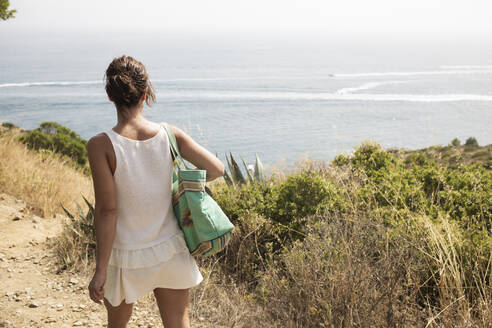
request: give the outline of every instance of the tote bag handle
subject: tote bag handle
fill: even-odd
[[[169,138],[171,151],[172,152],[175,159],[179,159],[183,164],[188,171],[190,169],[186,164],[184,160],[181,156],[178,148],[176,139],[174,134],[169,126],[166,122],[162,122],[161,124],[163,125],[166,130],[167,133]],[[178,163],[178,165],[177,164],[179,170],[180,168]]]

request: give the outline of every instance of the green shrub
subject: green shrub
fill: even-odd
[[[266,209],[267,216],[283,224],[290,224],[292,221],[315,213],[321,203],[334,192],[334,188],[332,184],[321,177],[320,172],[303,169],[300,173],[289,175],[286,180],[272,187],[271,191],[267,197],[267,204],[271,206]]]
[[[489,151],[487,150],[483,150],[485,151],[480,151],[475,153],[471,156],[473,159],[486,158],[489,156]]]
[[[448,164],[450,168],[455,168],[459,165],[460,161],[464,158],[460,155],[454,155],[456,156],[451,156],[448,160]]]
[[[457,138],[455,138],[451,141],[451,145],[455,147],[457,147],[461,145],[461,141]]]
[[[377,181],[389,172],[389,170],[397,164],[396,156],[387,152],[377,143],[365,143],[360,146],[357,149],[354,153],[351,159],[351,163],[356,169],[364,171],[367,176],[375,181]]]
[[[439,213],[448,213],[452,219],[471,229],[486,229],[490,231],[492,216],[492,172],[480,164],[466,165],[447,167],[429,159],[427,155],[421,152],[410,154],[403,162],[391,157],[378,147],[373,145],[367,145],[358,149],[352,157],[338,157],[334,164],[349,166],[354,173],[362,178],[362,186],[358,191],[359,207],[366,208],[364,204],[369,204],[374,208],[388,207],[396,211],[407,209],[414,212],[423,213],[435,219]]]
[[[443,189],[444,178],[443,177],[443,168],[434,163],[430,163],[420,166],[414,166],[412,169],[412,173],[416,179],[415,183],[418,183],[427,198],[434,200],[439,191]]]
[[[238,186],[223,184],[216,184],[211,187],[213,191],[213,198],[218,204],[229,218],[233,222],[245,215],[251,212],[260,214],[264,213],[266,204],[265,203],[265,195],[270,192],[270,188],[268,184],[263,185],[259,184],[242,184]]]
[[[213,192],[214,198],[233,223],[241,221],[243,217],[249,217],[254,213],[270,221],[270,234],[264,238],[271,240],[273,252],[279,249],[286,243],[290,243],[292,239],[303,239],[304,220],[306,216],[314,214],[320,209],[327,210],[343,209],[342,196],[333,183],[323,177],[319,171],[304,168],[301,172],[289,175],[285,181],[275,181],[271,178],[264,184],[244,184],[237,186],[222,184],[214,185]],[[259,253],[264,256],[264,252]]]
[[[2,126],[7,128],[10,129],[14,128],[18,128],[19,127],[14,124],[9,122],[2,122]]]
[[[440,152],[442,156],[448,156],[453,153],[453,146],[451,145],[447,145],[449,146],[444,146],[439,149],[439,153]]]
[[[87,141],[83,139],[75,132],[54,122],[42,122],[40,127],[31,131],[25,135],[20,137],[20,140],[30,148],[37,150],[42,149],[47,149],[67,156],[73,159],[81,167],[85,166],[88,160],[86,148]]]
[[[464,147],[464,151],[467,152],[473,151],[477,149],[479,146],[478,142],[477,142],[476,138],[472,137],[469,137],[466,141]]]
[[[460,225],[472,231],[486,229],[491,233],[492,217],[492,171],[488,170],[480,164],[476,163],[471,165],[461,166],[453,170],[449,169],[444,172],[445,185],[439,195],[439,205],[444,211],[448,212],[452,219],[456,220]]]
[[[476,146],[478,147],[479,145],[477,139],[473,137],[470,137],[466,140],[465,145],[466,146]]]
[[[346,166],[350,164],[350,157],[347,155],[343,154],[339,154],[335,156],[335,158],[331,161],[330,165],[338,167],[341,167]]]
[[[419,166],[429,165],[433,162],[428,155],[425,154],[420,152],[416,152],[418,153],[412,153],[405,158],[404,163],[407,167],[411,167],[416,165]]]

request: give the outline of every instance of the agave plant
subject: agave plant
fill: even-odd
[[[69,218],[71,219],[72,223],[69,227],[86,245],[90,249],[95,249],[96,245],[95,238],[95,232],[93,224],[94,220],[94,206],[83,196],[82,196],[84,200],[88,207],[87,213],[85,213],[80,205],[76,201],[77,209],[78,213],[75,215],[71,213],[61,204],[60,205]]]
[[[263,183],[265,179],[263,165],[260,160],[256,153],[256,160],[254,168],[249,168],[246,164],[243,158],[241,157],[242,162],[244,166],[247,178],[243,174],[239,166],[231,153],[230,152],[229,157],[226,156],[227,163],[230,174],[226,171],[224,175],[224,179],[228,185],[239,185],[247,183]]]

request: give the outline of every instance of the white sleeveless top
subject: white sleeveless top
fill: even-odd
[[[117,206],[117,217],[115,238],[111,255],[109,261],[109,265],[125,268],[138,268],[152,266],[171,258],[175,254],[179,252],[189,252],[182,232],[179,227],[173,211],[172,202],[172,188],[173,166],[168,135],[161,124],[158,134],[146,140],[135,140],[127,138],[110,129],[105,131],[112,143],[116,158],[116,168],[113,176],[116,190]]]

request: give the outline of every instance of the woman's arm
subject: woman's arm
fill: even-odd
[[[180,129],[170,124],[170,127],[175,135],[179,150],[183,158],[195,165],[198,169],[202,169],[207,171],[206,181],[211,181],[219,177],[224,175],[224,171],[225,169],[223,163],[219,159],[206,149],[193,140],[190,136]]]
[[[109,145],[107,138],[103,133],[90,139],[87,144],[88,157],[92,173],[95,196],[95,213],[94,222],[96,238],[96,271],[106,272],[107,267],[109,260],[115,235],[117,212],[117,208],[114,181],[106,154],[106,151]]]

